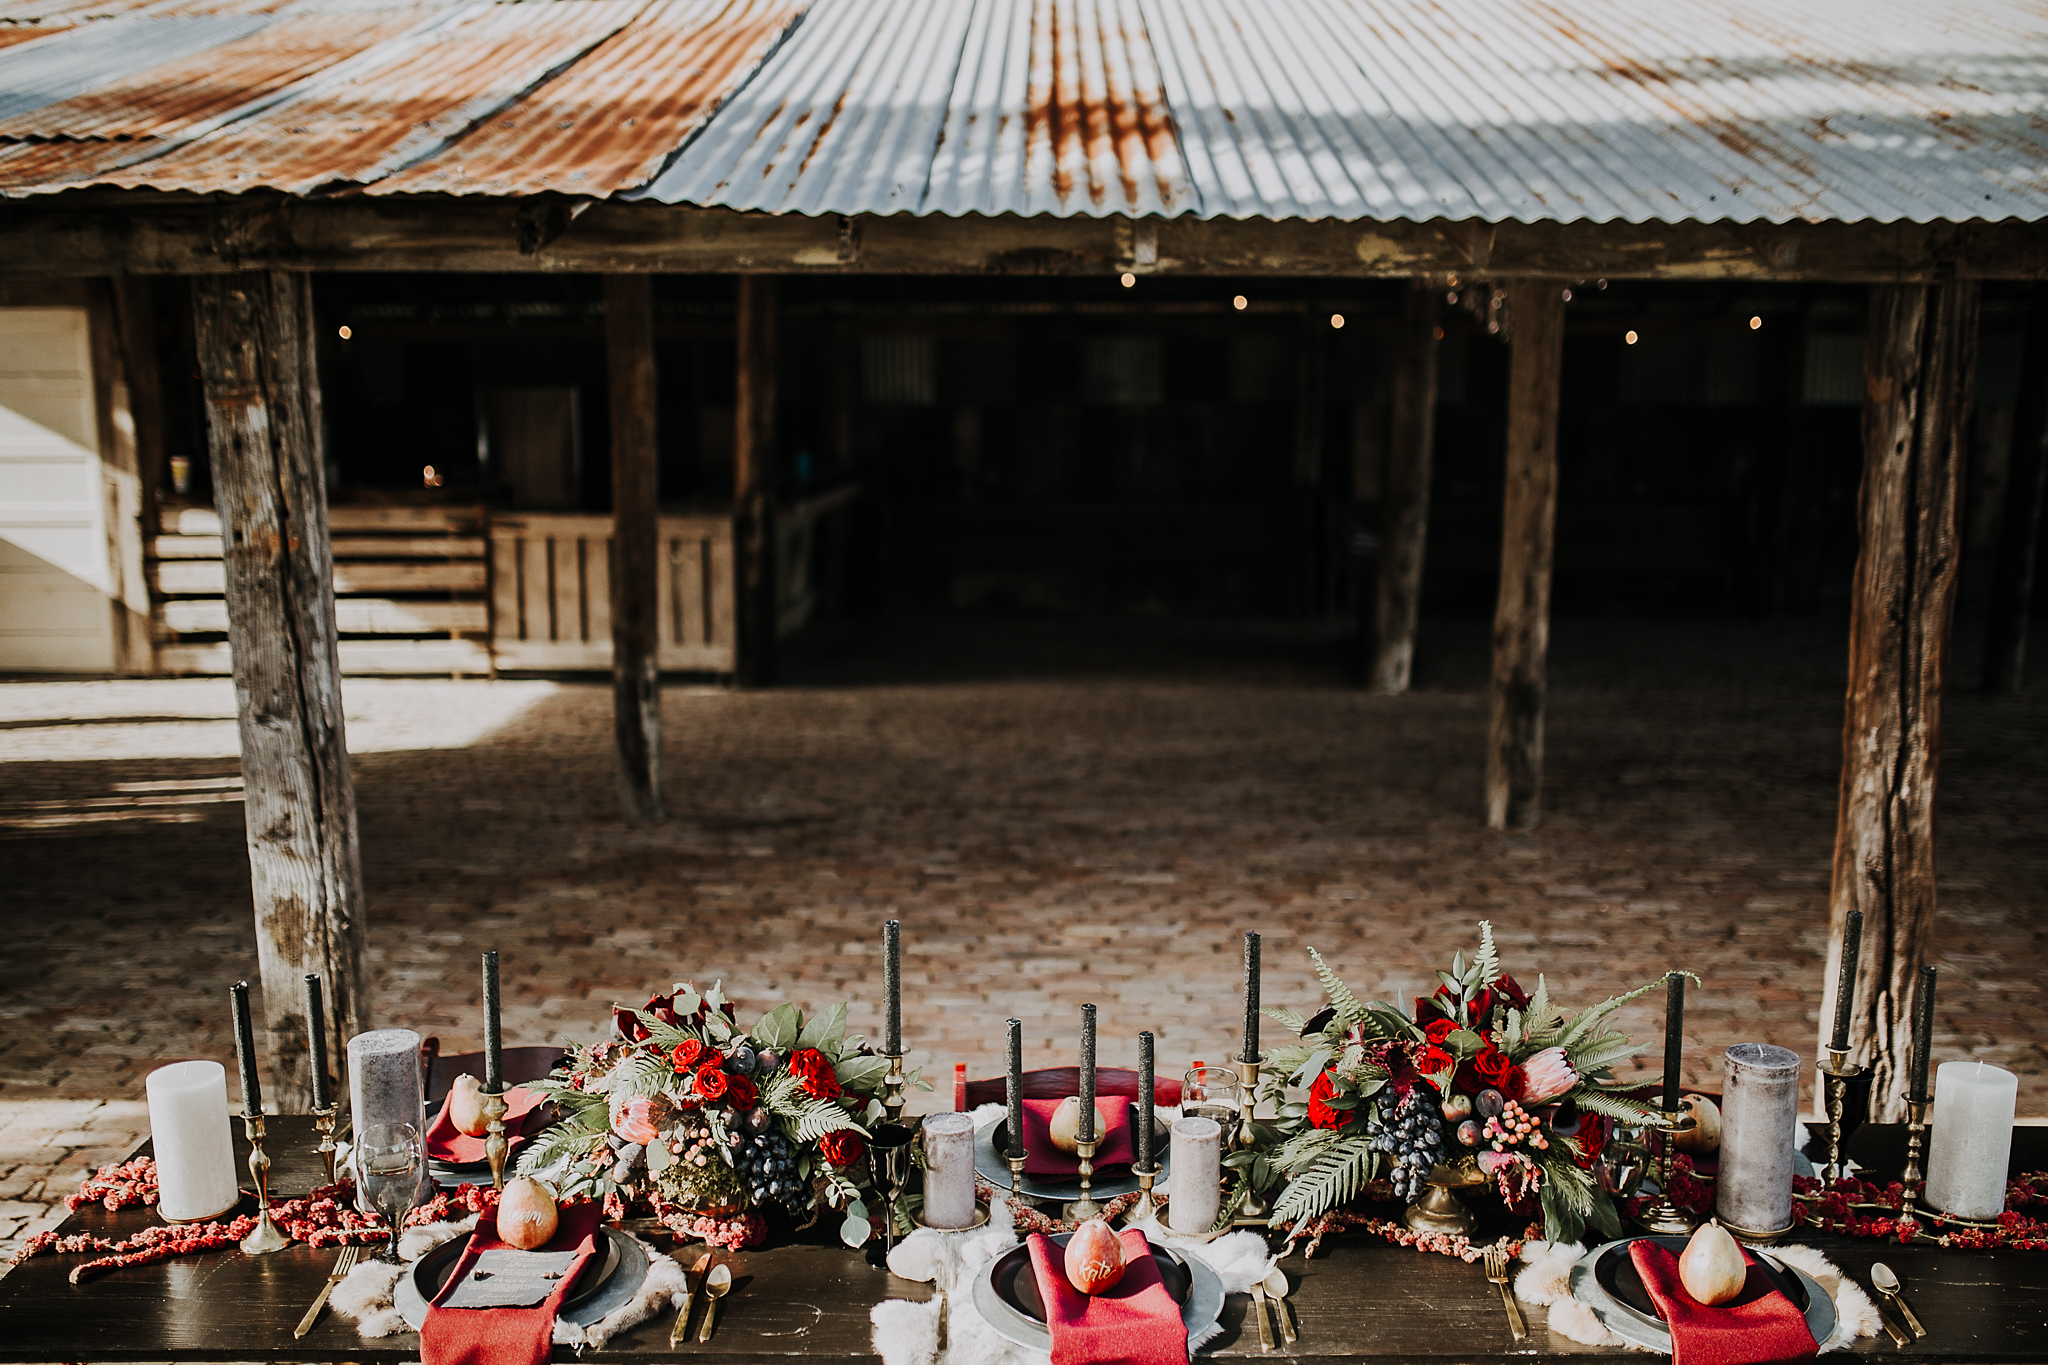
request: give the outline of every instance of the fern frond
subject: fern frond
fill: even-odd
[[[1313,960],[1315,971],[1331,1004],[1347,1024],[1361,1023],[1367,1018],[1368,1012],[1364,1004],[1360,1002],[1350,989],[1334,972],[1315,948],[1311,947],[1307,951]]]
[[[1314,1219],[1357,1198],[1371,1179],[1377,1174],[1381,1155],[1370,1148],[1362,1135],[1322,1151],[1306,1168],[1295,1174],[1288,1182],[1274,1208],[1274,1221],[1299,1223]]]
[[[1336,1130],[1309,1128],[1288,1139],[1272,1152],[1271,1159],[1274,1165],[1291,1174],[1304,1169],[1311,1164],[1314,1158],[1331,1147],[1347,1141],[1347,1135]]]
[[[815,1142],[827,1133],[835,1131],[853,1131],[864,1137],[868,1136],[867,1130],[857,1123],[844,1107],[830,1100],[811,1099],[805,1103],[796,1118],[795,1136],[799,1143]]]
[[[1628,1125],[1663,1128],[1670,1126],[1670,1119],[1663,1111],[1617,1094],[1592,1088],[1580,1087],[1569,1096],[1572,1103],[1583,1112],[1612,1119]]]
[[[1539,973],[1538,985],[1531,998],[1529,1009],[1523,1013],[1521,1042],[1529,1047],[1538,1049],[1552,1045],[1556,1042],[1554,1031],[1562,1024],[1550,999],[1546,978]]]
[[[535,1141],[526,1145],[519,1155],[515,1168],[516,1174],[531,1175],[588,1153],[604,1142],[606,1134],[601,1130],[595,1132],[567,1125],[561,1125],[551,1130]]]
[[[1262,1014],[1279,1022],[1298,1036],[1305,1027],[1308,1019],[1292,1008],[1281,1006],[1264,1006],[1261,1010]]]
[[[1593,1006],[1576,1017],[1555,1044],[1564,1048],[1569,1054],[1574,1043],[1585,1037],[1595,1025],[1629,1002],[1665,985],[1665,978],[1661,977]]]
[[[1491,987],[1504,975],[1494,940],[1490,921],[1481,921],[1479,926],[1480,932],[1480,945],[1472,963],[1480,987]]]
[[[1573,1066],[1582,1076],[1590,1076],[1608,1070],[1617,1063],[1641,1054],[1648,1049],[1649,1043],[1633,1043],[1624,1034],[1606,1034],[1592,1040],[1570,1057]]]

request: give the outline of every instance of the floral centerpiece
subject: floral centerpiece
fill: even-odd
[[[1330,1003],[1309,1018],[1282,1008],[1263,1011],[1296,1031],[1302,1041],[1266,1053],[1267,1095],[1279,1101],[1279,1116],[1252,1151],[1234,1156],[1243,1182],[1258,1188],[1281,1187],[1274,1206],[1276,1222],[1307,1223],[1363,1195],[1369,1183],[1385,1178],[1397,1199],[1414,1203],[1439,1163],[1472,1168],[1491,1181],[1512,1207],[1540,1204],[1547,1239],[1576,1242],[1589,1224],[1610,1238],[1621,1235],[1617,1210],[1593,1167],[1612,1125],[1668,1126],[1663,1113],[1624,1094],[1642,1083],[1614,1081],[1611,1068],[1643,1049],[1606,1024],[1617,1008],[1664,983],[1662,978],[1567,1018],[1541,977],[1531,993],[1503,970],[1488,923],[1481,922],[1479,947],[1469,962],[1459,953],[1433,993],[1415,1001],[1413,1015],[1379,1002],[1361,1002],[1312,947],[1309,951]],[[1288,1100],[1289,1083],[1309,1086],[1305,1103]]]
[[[644,1200],[665,1224],[686,1235],[729,1246],[755,1245],[766,1238],[768,1216],[813,1224],[828,1208],[842,1214],[841,1239],[857,1247],[871,1235],[866,1195],[874,1187],[864,1125],[883,1115],[879,1097],[890,1062],[846,1031],[846,1003],[806,1017],[792,1003],[779,1004],[746,1029],[717,984],[701,995],[685,982],[639,1009],[615,1008],[613,1038],[573,1049],[554,1078],[531,1085],[557,1105],[565,1120],[522,1153],[517,1170],[553,1183],[560,1198],[595,1197],[620,1206]]]

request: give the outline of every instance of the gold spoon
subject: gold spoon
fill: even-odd
[[[1285,1273],[1275,1264],[1263,1281],[1264,1287],[1271,1300],[1270,1307],[1280,1329],[1284,1342],[1290,1346],[1298,1341],[1297,1331],[1291,1320],[1292,1309],[1284,1302],[1289,1291]]]
[[[681,1345],[688,1338],[688,1326],[698,1287],[703,1281],[713,1262],[713,1255],[707,1251],[701,1255],[685,1274],[685,1286],[681,1301],[681,1308],[673,1326],[670,1338],[670,1346]]]
[[[1897,1308],[1914,1337],[1924,1337],[1928,1333],[1911,1308],[1906,1303],[1901,1294],[1901,1284],[1894,1272],[1883,1262],[1872,1264],[1870,1275],[1873,1285]]]
[[[697,1339],[700,1344],[709,1342],[712,1338],[719,1299],[730,1290],[732,1277],[729,1267],[721,1263],[712,1268],[706,1278],[704,1288],[707,1298],[703,1320]]]

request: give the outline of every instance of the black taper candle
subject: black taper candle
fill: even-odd
[[[1914,1004],[1913,1049],[1910,1067],[1909,1100],[1924,1101],[1930,1098],[1928,1086],[1937,974],[1937,969],[1930,964],[1921,968],[1918,994]]]
[[[1007,1154],[1011,1156],[1022,1156],[1024,1152],[1022,1141],[1023,1114],[1022,1093],[1022,1027],[1020,1018],[1011,1018],[1006,1021],[1006,1072]]]
[[[1082,1004],[1082,1032],[1079,1077],[1079,1140],[1085,1142],[1096,1140],[1096,1066],[1097,1010],[1093,1003]]]
[[[1847,913],[1840,963],[1830,1049],[1841,1051],[1848,1049],[1864,915],[1856,909]]]
[[[1259,1046],[1260,1026],[1260,957],[1261,947],[1259,934],[1247,931],[1244,937],[1244,1041],[1240,1062],[1255,1063],[1260,1060]]]
[[[309,973],[304,976],[307,1008],[307,1019],[312,1077],[312,1101],[314,1109],[327,1109],[332,1103],[328,1065],[322,979],[318,974]]]
[[[903,1053],[901,1028],[900,943],[900,922],[891,918],[884,924],[885,1053],[894,1056]]]
[[[484,1007],[485,1090],[492,1093],[503,1091],[500,969],[498,951],[492,950],[482,953],[482,972]]]
[[[1142,1031],[1138,1036],[1138,1062],[1139,1076],[1137,1152],[1139,1168],[1150,1169],[1154,1164],[1154,1143],[1153,1124],[1155,1101],[1155,1080],[1154,1035],[1149,1031]]]
[[[1685,977],[1681,972],[1674,971],[1667,973],[1667,1008],[1665,1028],[1663,1107],[1666,1112],[1675,1112],[1679,1106],[1682,1067]]]
[[[230,987],[231,1004],[236,1052],[240,1074],[245,1114],[261,1114],[261,1091],[256,1062],[255,1045],[249,1005],[249,983],[241,980]]]

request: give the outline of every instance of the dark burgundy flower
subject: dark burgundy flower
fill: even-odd
[[[817,1049],[798,1049],[790,1054],[787,1065],[790,1072],[798,1077],[805,1094],[817,1099],[832,1099],[840,1096],[841,1090],[832,1064]]]
[[[858,1162],[866,1153],[865,1143],[859,1135],[849,1130],[836,1130],[825,1134],[819,1140],[820,1152],[830,1164],[836,1167],[846,1167]]]
[[[1326,1069],[1317,1078],[1311,1088],[1308,1103],[1308,1118],[1313,1127],[1333,1130],[1343,1128],[1356,1118],[1355,1110],[1341,1110],[1331,1107],[1328,1101],[1337,1095],[1337,1086],[1331,1072]]]
[[[725,1079],[726,1087],[724,1096],[730,1107],[737,1111],[744,1112],[752,1110],[758,1102],[758,1090],[754,1082],[745,1076],[727,1075]]]
[[[1489,1045],[1471,1063],[1474,1070],[1487,1086],[1499,1088],[1513,1066],[1511,1059],[1497,1048]]]
[[[1519,1011],[1527,1010],[1530,1003],[1530,997],[1519,985],[1512,976],[1504,975],[1494,984],[1493,990],[1504,996],[1509,1004]]]
[[[1436,1046],[1441,1046],[1450,1034],[1458,1030],[1456,1021],[1449,1019],[1436,1019],[1427,1024],[1423,1030],[1429,1043]]]

